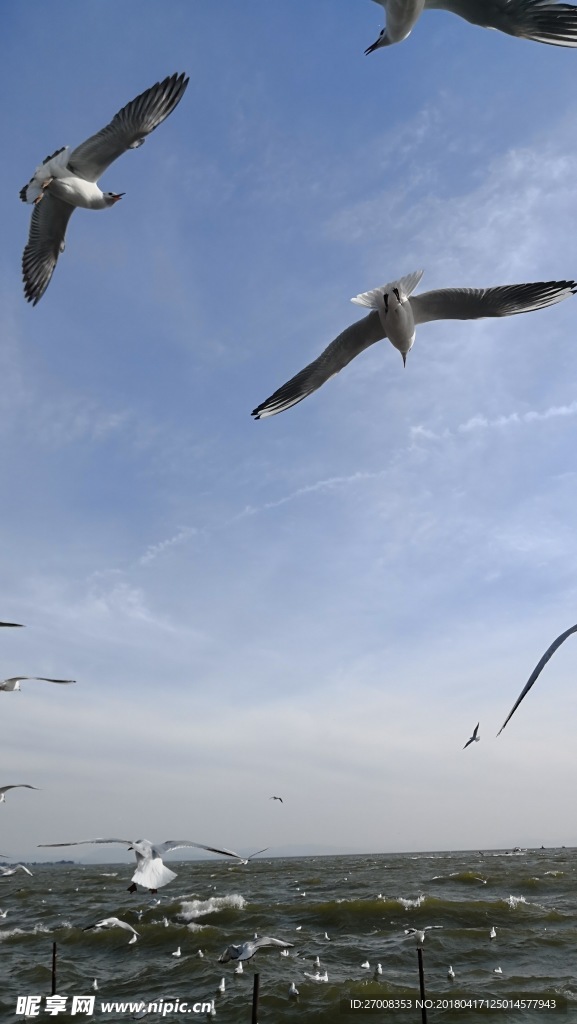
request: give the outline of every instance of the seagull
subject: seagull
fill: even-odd
[[[382,965],[378,962],[377,965],[375,969],[375,975],[382,975],[383,971]]]
[[[295,983],[291,981],[288,991],[288,997],[294,999],[298,998],[299,994],[299,990],[297,988]]]
[[[313,965],[316,967],[320,967],[320,957],[318,956],[316,956],[313,962]]]
[[[231,961],[245,961],[252,958],[259,948],[266,946],[273,946],[287,948],[295,945],[287,941],[265,936],[254,940],[249,940],[237,945],[233,944],[229,945],[218,958],[220,963],[225,963]]]
[[[404,930],[406,934],[410,934],[414,935],[417,948],[421,948],[423,946],[425,939],[425,931],[433,929],[439,929],[444,926],[434,925],[432,926],[426,926],[422,929],[417,929],[412,927]]]
[[[5,919],[7,916],[8,910],[0,910],[0,917],[1,919]]]
[[[447,974],[448,979],[450,980],[454,980],[455,978],[455,973],[451,965],[450,964]]]
[[[22,263],[25,298],[36,305],[48,287],[60,253],[64,251],[64,242],[67,225],[74,208],[103,209],[113,206],[125,193],[102,192],[96,183],[105,170],[126,151],[140,147],[151,132],[169,116],[179,103],[190,80],[183,74],[173,74],[142,93],[122,108],[104,128],[71,151],[69,147],[60,148],[46,158],[19,194],[23,202],[34,204],[28,242],[24,250]]]
[[[466,749],[471,743],[475,742],[479,742],[480,738],[478,735],[479,723],[477,723],[472,735],[468,740],[462,749]]]
[[[21,690],[20,683],[23,681],[46,681],[57,684],[72,684],[76,682],[76,680],[68,679],[56,679],[44,677],[11,677],[0,682],[0,691],[12,692]]]
[[[19,863],[8,868],[0,870],[0,877],[4,877],[13,875],[19,869],[23,870],[27,874],[33,877],[33,873],[24,865]]]
[[[242,974],[244,969],[243,968],[243,963],[239,961],[237,965],[234,970],[234,974]]]
[[[40,847],[57,847],[77,845],[118,843],[127,845],[129,849],[135,853],[137,864],[136,870],[131,880],[132,884],[128,887],[128,891],[133,892],[137,891],[137,883],[148,889],[153,893],[177,877],[175,873],[166,867],[162,860],[162,855],[175,849],[189,847],[200,849],[228,856],[239,857],[230,850],[224,850],[184,840],[171,840],[155,844],[146,839],[133,840],[113,838],[107,839],[97,838],[92,840],[61,843],[39,844]]]
[[[569,636],[577,631],[577,624],[568,629],[556,638],[546,651],[534,669],[521,693],[497,735],[501,733],[511,718],[515,711],[538,678],[542,670],[555,652]]]
[[[329,936],[328,935],[328,934],[325,930],[324,937],[326,941],[331,941]]]
[[[217,992],[218,990],[221,994],[225,992],[226,988],[225,978],[223,977],[220,981],[217,987]]]
[[[92,983],[92,986],[91,986],[94,991],[98,991],[98,982],[96,978],[95,978]]]
[[[386,338],[400,351],[404,365],[414,342],[416,325],[436,320],[454,319],[465,320],[512,315],[539,309],[560,302],[577,291],[577,283],[571,280],[554,281],[492,287],[484,289],[457,288],[437,289],[410,297],[424,273],[420,270],[371,291],[357,295],[351,302],[370,308],[374,311],[348,327],[313,361],[253,410],[251,416],[260,419],[277,414],[295,405],[314,392],[358,355],[373,344]]]
[[[492,927],[490,933],[490,939],[493,940],[497,937],[497,933],[495,927]]]
[[[258,851],[248,856],[248,858],[244,858],[237,854],[232,854],[236,858],[237,858],[240,864],[246,866],[249,862],[251,860],[260,854],[260,853],[265,852],[271,848],[264,848]]]
[[[5,796],[6,792],[14,788],[27,788],[39,791],[38,788],[27,784],[15,784],[2,787],[0,787],[0,803],[5,802]]]
[[[321,975],[318,971],[315,975],[305,972],[304,971],[304,976],[309,979],[318,982],[328,982],[328,972],[329,971],[325,970],[324,974]]]
[[[273,800],[277,800],[283,803],[283,801],[282,797],[272,795],[269,799]]]
[[[104,929],[117,927],[133,933],[131,939],[128,944],[134,944],[140,936],[138,932],[129,924],[116,917],[110,917],[101,920],[92,925],[87,926],[82,930],[94,930],[99,931]]]
[[[494,973],[501,974],[503,973],[502,968],[500,967],[498,967],[494,969]]]
[[[361,968],[364,969],[370,969],[370,964],[368,960],[367,960],[361,964]]]
[[[401,42],[406,39],[424,10],[435,9],[447,10],[478,26],[499,30],[509,35],[559,46],[577,47],[577,8],[566,3],[553,3],[547,0],[460,0],[374,0],[384,8],[386,15],[386,25],[375,42],[364,51],[366,55],[382,47]]]
[[[181,953],[181,948],[182,947],[178,946],[176,951],[174,951],[170,954],[174,957],[180,958],[182,954]]]

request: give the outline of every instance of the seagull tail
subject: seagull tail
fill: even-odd
[[[404,298],[408,298],[420,281],[425,271],[419,270],[390,283],[358,295],[351,299],[352,303],[374,309],[379,309],[382,305],[382,299],[383,293],[392,291],[396,287]]]

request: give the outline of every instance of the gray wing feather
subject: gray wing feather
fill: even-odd
[[[134,840],[121,839],[115,838],[98,838],[90,840],[43,844],[38,844],[39,847],[57,847],[77,845],[96,844],[118,843],[130,846],[133,844]]]
[[[387,337],[377,312],[375,311],[345,329],[322,353],[318,358],[309,364],[265,401],[253,410],[251,415],[258,419],[274,415],[295,405],[319,388],[333,376],[339,372],[354,358],[369,346]]]
[[[577,287],[574,281],[568,280],[493,287],[485,289],[443,289],[426,292],[410,298],[410,302],[416,324],[442,319],[471,319],[506,316],[539,309],[560,302],[575,292]]]
[[[159,844],[154,844],[154,850],[161,854],[163,854],[175,849],[189,847],[200,849],[235,858],[238,858],[239,855],[230,850],[217,848],[189,841],[179,840],[170,840]]]
[[[59,256],[64,249],[64,242],[67,225],[74,207],[45,192],[44,196],[34,208],[31,220],[28,242],[24,250],[22,261],[22,267],[25,298],[35,306],[48,287]]]
[[[483,27],[496,29],[511,35],[554,45],[573,47],[577,46],[577,7],[564,3],[555,3],[550,0],[425,0],[425,9],[442,9],[450,11],[470,22]]]
[[[68,166],[74,173],[88,181],[96,182],[111,163],[129,149],[139,147],[153,130],[166,119],[179,103],[186,89],[189,79],[183,74],[174,74],[153,86],[135,98],[119,111],[108,125],[99,132],[80,144],[70,155]]]
[[[531,674],[525,686],[497,735],[501,733],[522,701],[537,679],[544,667],[556,651],[569,636],[577,631],[577,625],[574,625],[557,637],[547,650],[538,663]]]

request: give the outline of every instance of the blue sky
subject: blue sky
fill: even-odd
[[[2,618],[28,624],[26,630],[2,631],[2,677],[37,674],[77,678],[74,688],[31,682],[18,694],[1,694],[1,784],[27,782],[43,790],[13,792],[2,807],[2,850],[18,857],[35,855],[36,843],[109,835],[184,838],[236,848],[326,846],[378,851],[577,843],[577,828],[565,811],[573,801],[576,638],[561,648],[498,741],[495,735],[537,660],[556,635],[577,621],[576,456],[577,398],[576,299],[540,312],[496,321],[421,325],[406,367],[388,342],[374,346],[313,396],[284,414],[255,424],[249,413],[361,314],[349,297],[422,267],[421,289],[571,278],[577,274],[574,218],[577,196],[577,143],[574,130],[575,53],[475,28],[443,12],[427,13],[404,44],[364,57],[383,24],[380,7],[365,0],[237,4],[180,0],[50,4],[6,0],[0,44],[5,143],[0,186],[4,230],[0,258],[2,488],[0,517]],[[52,283],[36,309],[23,299],[19,268],[30,216],[17,193],[46,154],[98,131],[129,100],[169,73],[188,72],[191,82],[179,107],[137,152],[125,154],[102,178],[102,187],[127,194],[110,212],[76,211]],[[482,742],[461,751],[478,720]]]

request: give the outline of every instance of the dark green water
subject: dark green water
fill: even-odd
[[[462,1021],[538,1022],[543,1020],[577,1022],[577,851],[561,849],[517,853],[463,853],[252,860],[246,867],[219,860],[180,863],[169,856],[167,862],[178,871],[178,878],[159,892],[159,904],[148,894],[128,894],[132,864],[90,866],[50,865],[33,867],[34,878],[19,873],[0,880],[0,908],[9,912],[0,921],[0,1020],[9,1024],[17,1020],[17,996],[43,996],[36,1021],[129,1021],[132,1012],[103,1012],[102,1004],[109,1001],[188,1002],[188,1012],[152,1010],[144,1019],[149,1022],[207,1020],[189,1009],[198,1001],[215,1001],[215,1021],[228,1024],[250,1023],[253,973],[260,972],[259,1024],[396,1021],[421,1022],[415,940],[404,934],[405,927],[443,926],[427,932],[423,953],[427,997],[452,1001],[452,1005],[428,1010],[428,1021],[458,1024]],[[287,958],[274,949],[261,949],[237,976],[233,964],[220,965],[217,958],[227,944],[252,938],[254,933],[287,939],[296,945]],[[56,940],[58,952],[57,993],[67,997],[68,1012],[74,995],[96,995],[94,1014],[47,1013],[45,998],[50,993],[52,944]],[[455,1009],[455,1000],[554,999],[567,1009]],[[141,935],[136,944],[128,945],[130,934],[120,929],[83,932],[83,927],[110,915],[131,923]],[[406,1000],[408,1008],[343,1011],[350,999]],[[328,982],[309,981],[304,973],[317,974],[314,957],[320,956],[320,973],[328,972]],[[286,995],[293,980],[301,993],[296,1003]],[[222,977],[226,983],[224,995],[216,992]],[[449,965],[455,970],[455,981],[446,978]],[[181,958],[171,955],[180,946]],[[383,974],[374,974],[378,962]]]

